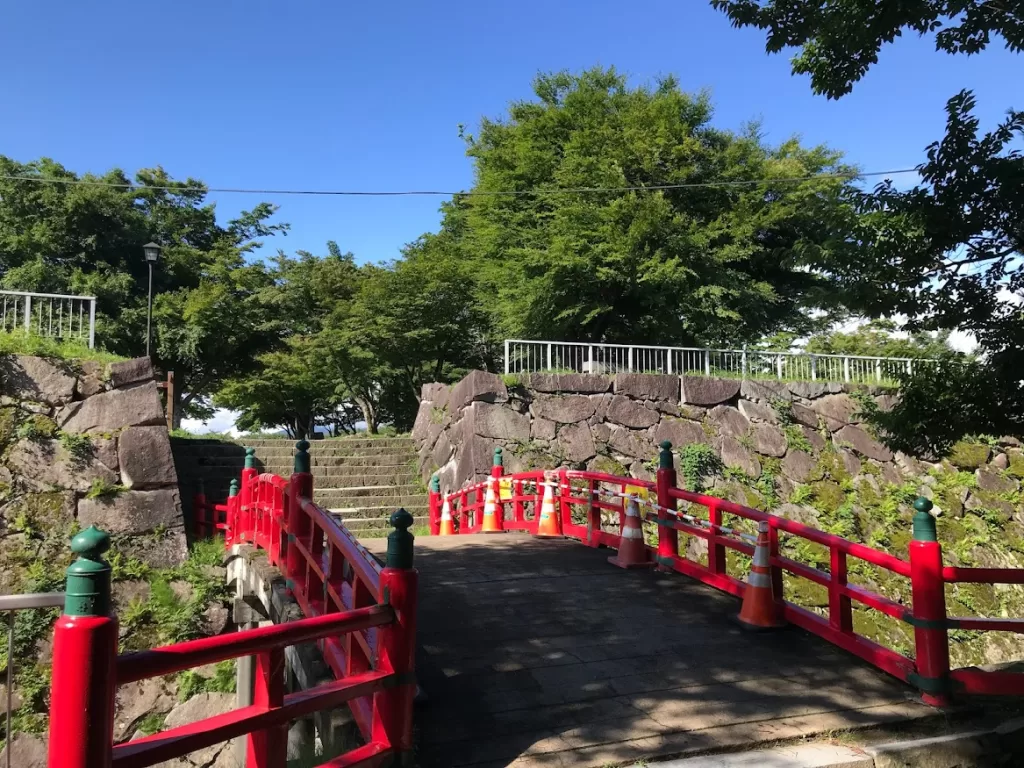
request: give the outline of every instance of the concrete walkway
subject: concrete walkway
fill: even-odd
[[[598,767],[878,724],[933,714],[934,710],[913,702],[910,689],[813,636],[793,628],[767,634],[743,632],[734,622],[738,601],[680,575],[617,569],[606,562],[610,550],[592,550],[572,541],[544,541],[517,534],[417,538],[415,557],[421,580],[418,679],[428,699],[417,711],[419,762],[422,768],[527,768]],[[385,541],[365,540],[370,551],[383,555]]]

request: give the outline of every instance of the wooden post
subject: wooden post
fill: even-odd
[[[925,703],[935,706],[944,706],[950,703],[949,656],[941,546],[938,541],[935,521],[931,514],[932,502],[924,497],[918,497],[914,504],[916,512],[913,518],[913,538],[908,547],[911,570],[911,580],[916,672],[910,676],[909,682],[920,690]]]
[[[175,402],[175,383],[173,371],[168,371],[166,382],[166,412],[167,426],[169,431],[174,430]]]
[[[678,531],[666,524],[674,521],[674,517],[669,510],[676,510],[676,499],[670,495],[670,490],[676,486],[676,473],[672,451],[672,443],[668,440],[661,442],[659,456],[659,467],[656,474],[657,503],[659,507],[657,512],[658,524],[658,536],[657,559],[659,570],[673,571],[675,559],[678,555]]]

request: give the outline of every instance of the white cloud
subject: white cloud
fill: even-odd
[[[182,427],[190,432],[198,434],[209,433],[226,433],[236,437],[242,435],[241,431],[235,428],[235,421],[239,413],[224,409],[217,409],[212,418],[205,422],[195,419],[182,419]]]

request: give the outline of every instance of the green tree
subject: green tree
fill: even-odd
[[[947,399],[933,398],[935,383],[926,372],[904,382],[904,401],[886,418],[892,439],[941,454],[960,431],[1020,435],[1024,426],[1024,389],[1019,371],[1024,370],[1024,274],[1021,257],[1024,247],[1024,155],[1016,148],[1024,134],[1024,113],[1012,110],[994,129],[984,133],[976,116],[974,94],[963,90],[948,101],[945,136],[926,148],[926,161],[917,168],[922,182],[904,191],[887,181],[868,192],[852,191],[848,194],[851,234],[846,244],[815,255],[811,263],[836,281],[850,307],[872,316],[906,315],[908,330],[962,330],[974,333],[979,343],[979,362],[958,372],[949,387],[970,400],[951,410]],[[834,99],[846,94],[876,60],[879,49],[906,31],[935,36],[936,49],[953,54],[972,54],[984,50],[998,34],[1009,49],[1018,53],[1024,46],[1024,24],[1019,3],[927,0],[913,3],[867,3],[856,0],[839,0],[825,4],[811,0],[712,0],[738,26],[754,26],[767,31],[767,51],[777,52],[788,46],[801,48],[793,62],[793,72],[810,74],[813,90]]]
[[[896,322],[886,319],[875,319],[848,331],[830,331],[811,336],[804,346],[806,351],[819,354],[832,354],[881,357],[929,359],[943,359],[955,356],[956,352],[949,344],[950,331],[943,331],[934,333],[920,332],[900,334]]]
[[[848,184],[840,178],[807,176],[851,173],[838,153],[825,147],[805,148],[794,139],[769,147],[754,124],[734,133],[711,126],[712,106],[706,94],[685,94],[672,77],[648,87],[631,88],[615,70],[593,69],[576,75],[565,72],[539,76],[534,83],[535,100],[511,103],[507,118],[482,121],[478,135],[465,137],[476,172],[472,192],[444,206],[443,231],[475,274],[479,302],[493,312],[495,334],[583,341],[682,344],[738,344],[782,329],[807,330],[809,310],[836,310],[829,278],[805,269],[807,261],[843,238],[822,225],[822,211],[835,207]],[[626,191],[579,192],[569,190],[595,188],[630,188]],[[658,190],[659,185],[720,185]],[[828,221],[845,222],[842,216],[829,214]]]
[[[214,206],[206,202],[206,187],[197,179],[174,180],[161,168],[140,170],[133,180],[116,168],[100,176],[87,174],[80,177],[49,158],[24,164],[0,155],[0,189],[0,283],[8,289],[97,295],[97,342],[109,351],[126,356],[144,355],[148,270],[142,258],[142,245],[154,239],[164,247],[154,279],[155,360],[160,367],[175,370],[179,397],[176,420],[186,413],[202,415],[208,412],[208,399],[228,374],[245,368],[265,346],[261,341],[262,328],[251,297],[266,280],[259,267],[246,266],[245,257],[259,247],[264,238],[287,230],[287,225],[268,223],[276,209],[264,202],[225,224],[218,223]]]

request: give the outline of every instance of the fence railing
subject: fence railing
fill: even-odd
[[[71,543],[79,558],[68,570],[65,610],[54,629],[48,768],[145,768],[239,737],[245,738],[245,768],[286,768],[288,722],[348,704],[366,744],[323,762],[319,768],[412,764],[412,708],[416,685],[414,672],[417,581],[413,560],[412,516],[402,509],[392,515],[385,568],[379,565],[344,526],[314,502],[307,441],[298,443],[291,479],[256,472],[251,448],[240,480],[225,504],[209,504],[202,497],[195,502],[196,529],[207,534],[223,531],[227,544],[256,544],[283,576],[306,618],[117,656],[119,623],[110,610],[110,566],[102,559],[110,537],[93,527],[79,533]],[[112,744],[116,687],[221,661],[251,656],[256,659],[252,691],[234,710],[119,744]],[[285,691],[285,647],[315,642],[336,679],[292,694]]]
[[[16,615],[18,611],[50,609],[63,607],[65,598],[64,592],[56,593],[31,593],[0,596],[0,612],[7,612],[7,630],[6,699],[5,737],[9,745],[12,737],[12,719],[16,664],[15,645]],[[6,749],[5,768],[11,768],[13,748]]]
[[[895,381],[900,375],[912,373],[917,367],[930,365],[933,361],[924,359],[875,357],[755,350],[738,350],[544,341],[511,339],[504,342],[504,370],[506,374],[551,372],[600,373],[618,373],[623,372],[718,376],[734,378],[798,380],[861,383],[877,383]]]
[[[63,340],[72,340],[87,344],[89,348],[95,347],[95,328],[96,298],[91,296],[80,296],[0,290],[0,329],[7,332],[23,331],[27,334]]]
[[[1024,673],[977,667],[950,669],[949,630],[996,631],[1024,634],[1024,617],[948,617],[946,584],[1024,585],[1024,569],[944,567],[930,500],[919,496],[914,505],[913,533],[905,559],[781,517],[719,498],[679,489],[670,442],[661,446],[655,482],[567,468],[504,475],[499,448],[489,479],[443,495],[432,481],[429,508],[431,533],[437,535],[523,530],[541,536],[544,496],[555,511],[559,533],[589,546],[620,549],[627,513],[627,500],[639,507],[649,564],[686,575],[742,599],[749,585],[727,569],[727,551],[752,557],[756,538],[749,529],[763,522],[768,526],[771,589],[785,621],[817,635],[920,690],[924,702],[943,706],[956,695],[1019,695],[1024,689]],[[885,646],[856,630],[853,608],[854,603],[912,627],[915,648],[909,653]],[[856,583],[855,571],[852,559],[905,580],[893,598]],[[825,607],[817,611],[782,598],[791,578],[825,589]],[[795,553],[808,546],[822,548],[823,561],[810,564],[786,555],[788,546]],[[706,543],[705,563],[691,557],[686,543],[679,540],[680,533]]]

